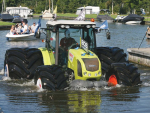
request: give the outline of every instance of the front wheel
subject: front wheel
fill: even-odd
[[[123,63],[112,63],[109,69],[106,73],[106,77],[105,75],[106,81],[107,81],[109,85],[116,85],[116,84],[128,86],[133,86],[137,85],[141,83],[140,78],[140,73],[138,73],[138,71],[137,66],[136,68],[133,64],[125,62]]]
[[[68,79],[64,74],[64,72],[61,67],[54,65],[51,66],[45,65],[41,66],[39,66],[36,70],[34,74],[34,81],[35,85],[36,85],[41,88],[43,89],[54,90],[52,91],[59,90],[63,90],[69,86],[67,82],[67,78]]]

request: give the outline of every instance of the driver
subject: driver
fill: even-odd
[[[70,36],[70,31],[67,29],[64,34],[65,34],[65,37],[60,40],[60,46],[65,50],[67,50],[69,46],[70,46],[75,43],[77,42],[72,38]]]
[[[72,38],[70,36],[70,31],[67,29],[64,34],[66,36],[60,40],[60,49],[61,47],[59,54],[60,52],[60,61],[61,65],[66,65],[67,64],[68,54],[68,48],[71,47],[72,43],[73,44],[77,42]]]

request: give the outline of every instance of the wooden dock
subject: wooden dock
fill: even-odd
[[[150,48],[138,48],[140,49],[136,48],[129,48],[127,49],[128,53],[128,60],[135,63],[143,65],[150,67]]]

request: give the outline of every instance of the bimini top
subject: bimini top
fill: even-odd
[[[89,21],[85,21],[71,20],[58,20],[54,21],[49,21],[45,24],[49,26],[63,25],[78,25],[76,26],[85,25],[96,25],[96,23],[94,22]]]

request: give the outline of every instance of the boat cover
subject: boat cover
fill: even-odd
[[[133,21],[143,21],[144,19],[145,18],[136,14],[130,14],[122,20],[124,21],[122,22]]]
[[[99,15],[98,14],[97,19],[106,20],[115,20],[113,18],[108,15]]]
[[[12,21],[13,20],[13,16],[12,16],[9,14],[1,14],[1,19],[4,21]]]

